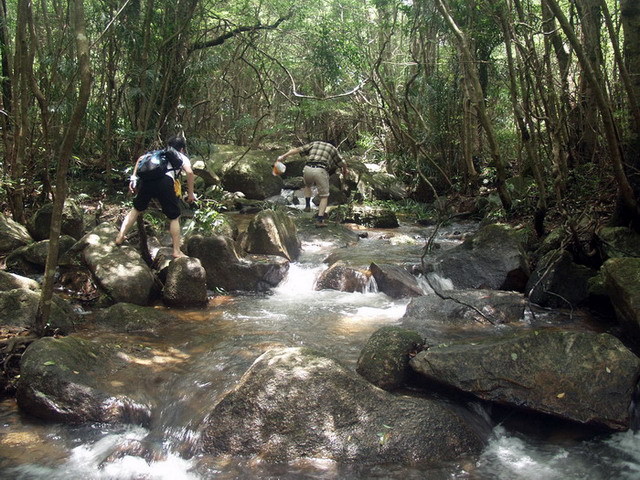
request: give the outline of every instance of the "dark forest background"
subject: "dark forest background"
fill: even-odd
[[[105,194],[121,187],[124,172],[138,155],[177,131],[187,135],[191,155],[209,156],[217,143],[259,148],[285,147],[312,139],[326,139],[365,161],[378,163],[405,182],[414,201],[429,202],[442,195],[475,195],[488,185],[495,190],[498,205],[507,217],[546,211],[570,204],[567,199],[579,198],[579,216],[604,195],[615,199],[614,223],[639,227],[640,57],[640,3],[636,0],[463,0],[310,0],[306,2],[245,0],[68,0],[2,0],[0,40],[2,71],[0,178],[3,211],[22,223],[36,206],[54,198],[60,203],[78,180],[94,179],[104,184]]]

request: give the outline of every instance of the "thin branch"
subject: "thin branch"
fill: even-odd
[[[254,25],[240,26],[221,35],[209,41],[197,42],[191,45],[188,49],[189,53],[199,50],[215,46],[221,45],[228,40],[238,35],[248,32],[253,32],[261,30],[274,30],[283,22],[291,18],[294,12],[290,11],[287,15],[281,17],[274,23],[269,25],[265,25],[258,23]]]

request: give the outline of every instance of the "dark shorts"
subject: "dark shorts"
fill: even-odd
[[[174,186],[174,181],[169,175],[164,175],[163,178],[156,180],[148,180],[141,183],[139,191],[133,201],[133,205],[135,209],[142,212],[146,210],[151,200],[155,197],[159,202],[163,212],[168,218],[172,220],[178,218],[181,212],[178,198],[175,193]]]

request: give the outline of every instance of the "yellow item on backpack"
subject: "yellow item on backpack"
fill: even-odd
[[[181,197],[182,191],[181,184],[180,180],[176,178],[174,181],[174,190],[177,197]]]

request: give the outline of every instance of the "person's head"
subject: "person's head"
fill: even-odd
[[[167,142],[167,145],[173,148],[179,152],[186,151],[186,139],[181,135],[174,135],[176,136],[172,136]]]

